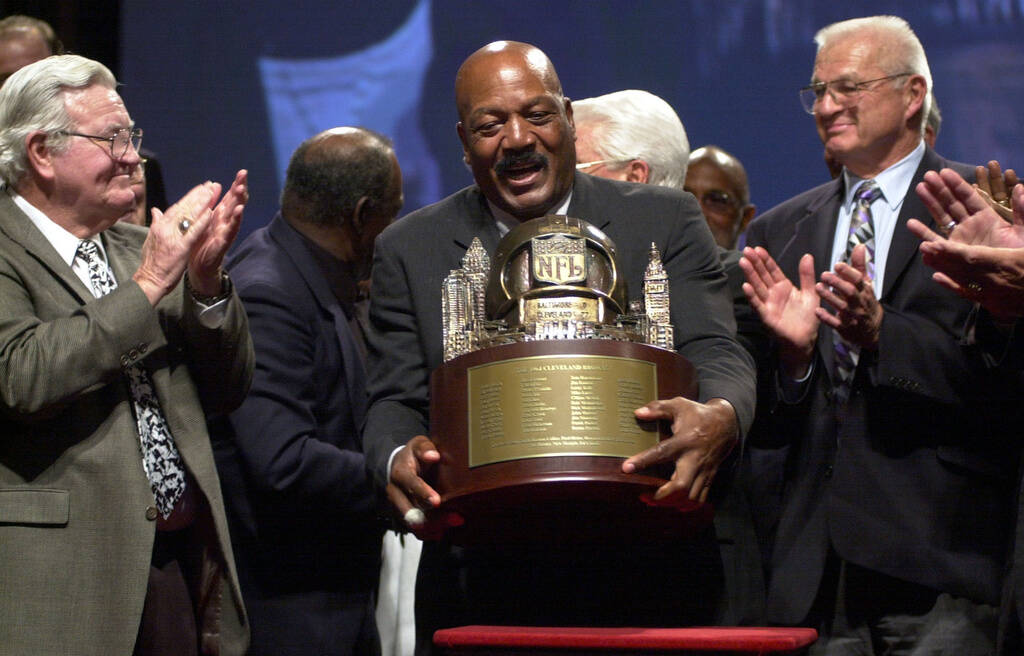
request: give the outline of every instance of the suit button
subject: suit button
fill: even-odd
[[[148,344],[144,343],[141,343],[136,346],[136,348],[140,354],[143,354],[147,352],[148,348]]]
[[[832,478],[834,469],[832,465],[827,465],[824,471],[824,479],[828,479]]]
[[[158,509],[154,506],[148,506],[145,511],[145,515],[147,520],[154,521],[158,518]]]
[[[128,365],[132,364],[127,355],[122,355],[120,358],[121,365],[124,367],[130,366]]]

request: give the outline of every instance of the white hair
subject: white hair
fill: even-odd
[[[112,89],[116,89],[116,79],[107,67],[100,63],[77,55],[62,55],[49,57],[19,69],[0,88],[0,177],[11,187],[16,186],[28,169],[26,137],[37,130],[48,133],[48,142],[57,152],[67,147],[68,138],[58,132],[75,128],[66,110],[64,93],[69,90],[80,89],[95,84]]]
[[[573,116],[577,129],[585,125],[591,134],[591,145],[601,158],[625,162],[636,159],[646,162],[649,168],[649,184],[683,189],[690,150],[684,126],[676,113],[668,103],[656,95],[640,90],[625,90],[573,102]]]
[[[924,49],[919,39],[906,21],[900,17],[888,15],[879,15],[852,19],[831,24],[818,31],[814,38],[819,53],[831,44],[849,37],[861,36],[867,33],[875,34],[884,45],[876,52],[879,66],[889,75],[896,75],[907,72],[922,76],[926,82],[926,92],[919,115],[920,119],[920,128],[922,135],[933,104],[933,83],[930,69]]]

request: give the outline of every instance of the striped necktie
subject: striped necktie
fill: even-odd
[[[183,462],[174,442],[148,373],[137,361],[125,367],[125,373],[128,379],[139,436],[144,469],[155,497],[157,508],[163,517],[168,518],[184,491],[186,482]],[[95,243],[90,240],[82,240],[75,255],[86,263],[93,292],[98,298],[117,288],[117,284],[109,267]]]
[[[866,258],[867,277],[869,281],[873,281],[875,276],[874,259],[875,243],[874,228],[870,204],[882,196],[882,191],[873,180],[866,180],[855,194],[855,206],[851,220],[846,249],[842,261],[849,264],[854,248],[863,243],[867,249]],[[834,335],[836,381],[834,389],[837,400],[842,404],[848,399],[859,356],[859,347],[847,341],[836,331]]]

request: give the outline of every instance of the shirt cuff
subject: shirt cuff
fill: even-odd
[[[197,300],[195,302],[198,312],[197,317],[200,323],[204,328],[211,329],[217,329],[221,327],[225,318],[227,309],[228,298],[220,300],[209,306]]]
[[[805,395],[808,387],[808,383],[814,372],[814,361],[812,360],[805,375],[799,379],[792,379],[780,372],[777,373],[781,398],[784,403],[791,404],[799,403]]]
[[[388,459],[387,463],[387,467],[386,476],[388,483],[390,483],[390,477],[392,469],[393,460],[398,452],[405,446],[403,445],[395,448],[391,453]]]

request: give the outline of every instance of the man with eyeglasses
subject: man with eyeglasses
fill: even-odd
[[[942,159],[922,142],[932,80],[923,48],[906,21],[889,15],[838,22],[819,31],[812,83],[799,94],[826,147],[845,168],[837,179],[781,204],[750,224],[742,265],[748,280],[745,290],[775,339],[773,379],[778,387],[772,419],[778,440],[791,444],[782,512],[774,544],[768,604],[769,621],[816,627],[821,636],[811,653],[902,653],[993,654],[998,604],[1012,508],[1016,455],[994,390],[981,365],[959,341],[973,304],[936,285],[917,253],[919,241],[907,228],[908,219],[928,216],[913,187],[928,171],[951,167],[974,179],[974,169]]]
[[[694,194],[701,204],[702,210],[716,242],[723,248],[734,249],[740,236],[756,213],[756,206],[749,202],[749,189],[746,171],[740,161],[733,155],[715,145],[709,145],[694,150],[689,157],[684,188]]]
[[[64,54],[63,44],[49,24],[41,19],[22,15],[12,15],[0,20],[0,86],[16,71],[22,67],[50,56]],[[168,206],[161,167],[154,153],[139,149],[142,159],[138,174],[144,192],[143,205],[131,220],[141,225],[148,225],[152,208],[164,209]]]
[[[923,139],[927,146],[934,149],[937,138],[941,128],[942,120],[941,112],[938,104],[934,96],[930,91],[929,109],[925,125]],[[831,177],[834,179],[842,173],[843,169],[843,165],[837,161],[827,148],[824,151],[824,159]]]
[[[222,499],[206,425],[207,414],[226,413],[242,402],[252,376],[253,352],[245,312],[220,264],[238,230],[247,196],[246,175],[242,170],[222,198],[220,185],[209,182],[197,186],[164,213],[156,211],[149,230],[121,221],[140,204],[132,178],[140,162],[141,131],[135,127],[116,89],[116,80],[103,64],[74,55],[53,56],[19,69],[0,89],[0,233],[0,493],[0,652],[24,654],[244,654],[248,641],[248,628],[232,557]]]
[[[576,142],[577,170],[600,177],[681,189],[686,173],[689,144],[683,124],[671,106],[661,98],[646,91],[630,89],[575,101],[573,107],[576,126]]]

